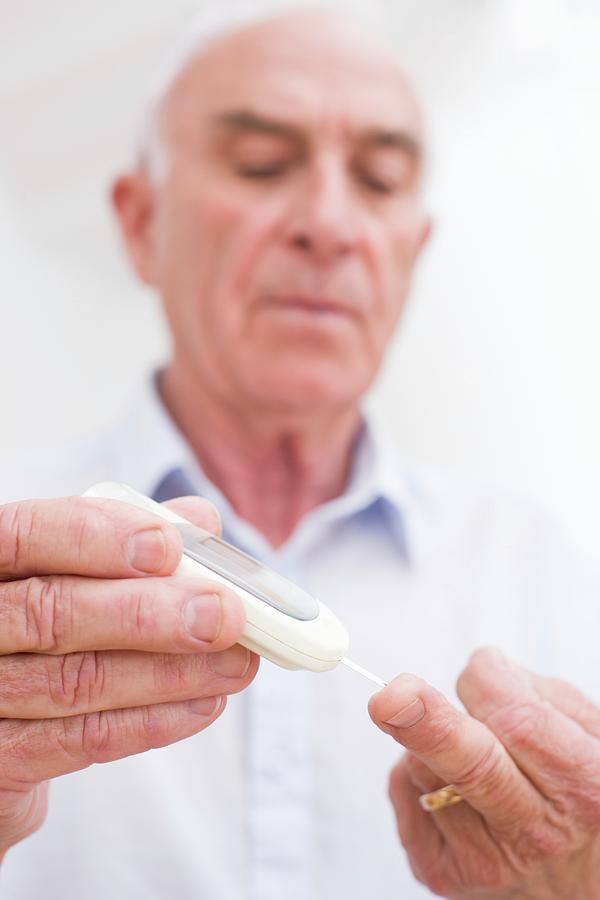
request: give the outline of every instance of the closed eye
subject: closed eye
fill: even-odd
[[[245,178],[267,179],[276,177],[284,173],[286,167],[285,164],[272,164],[270,165],[238,166],[238,174]]]
[[[414,183],[417,170],[417,160],[411,155],[400,150],[394,146],[377,146],[364,149],[353,161],[353,169],[355,177],[371,192],[383,195],[391,195],[408,190]]]
[[[358,172],[357,175],[362,184],[374,192],[381,194],[392,194],[398,189],[398,185],[394,183],[385,181],[365,172]]]

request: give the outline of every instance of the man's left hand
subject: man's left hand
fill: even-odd
[[[468,714],[458,711],[429,684],[411,675],[401,675],[371,699],[369,710],[375,723],[409,750],[391,772],[390,789],[400,836],[416,877],[436,893],[457,900],[521,900],[592,900],[600,897],[600,710],[574,688],[564,682],[537,676],[510,663],[499,651],[491,648],[477,651],[458,680],[457,690]],[[433,813],[423,811],[418,796],[452,783],[464,801]]]

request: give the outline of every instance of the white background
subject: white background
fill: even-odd
[[[421,86],[430,114],[433,154],[430,194],[436,232],[419,271],[410,308],[372,400],[385,414],[406,457],[434,461],[484,480],[500,483],[537,497],[594,549],[600,500],[599,342],[600,338],[600,2],[586,0],[393,0],[397,41]],[[136,285],[127,270],[111,220],[106,194],[111,175],[129,160],[146,84],[165,45],[198,6],[189,0],[106,0],[101,4],[61,0],[0,0],[0,267],[2,303],[0,452],[59,443],[108,423],[146,367],[165,356],[168,345],[155,300]]]

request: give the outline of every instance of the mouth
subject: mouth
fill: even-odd
[[[331,317],[348,319],[356,317],[356,311],[346,303],[333,298],[329,298],[316,295],[284,295],[269,298],[269,305],[281,311],[319,318],[326,318]]]

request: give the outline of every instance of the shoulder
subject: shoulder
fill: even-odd
[[[466,542],[474,553],[488,545],[508,553],[526,545],[531,548],[565,542],[569,539],[552,512],[536,499],[500,485],[485,483],[430,465],[413,464],[406,467],[405,474],[410,506],[424,529],[444,542]]]
[[[408,458],[403,455],[384,423],[379,418],[368,418],[367,425],[372,443],[376,465],[383,492],[399,510],[405,520],[407,532],[413,532],[413,542],[424,552],[435,551],[434,555],[444,548],[468,547],[470,555],[492,548],[496,551],[529,542],[549,540],[560,531],[552,513],[536,499],[502,485],[477,479],[457,470]]]

